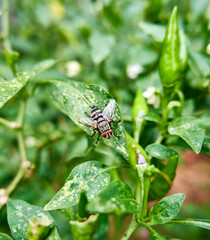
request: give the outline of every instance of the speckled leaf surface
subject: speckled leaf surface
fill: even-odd
[[[4,81],[0,81],[0,108],[8,101],[13,97],[25,86],[28,81],[30,76],[28,72],[24,72],[20,74],[17,77],[12,80]]]
[[[123,182],[119,180],[113,182],[105,189],[94,199],[87,205],[87,210],[91,212],[92,213],[113,213],[113,212],[121,214],[122,213],[134,213],[139,212],[140,208],[139,204],[135,201],[134,197],[131,190],[129,186]]]
[[[28,240],[26,231],[27,227],[27,226],[30,220],[33,216],[35,216],[41,219],[52,222],[52,229],[46,239],[49,240],[60,240],[60,237],[53,218],[52,217],[48,212],[42,211],[44,210],[40,207],[29,204],[24,201],[20,200],[16,200],[10,199],[7,203],[7,209],[8,213],[7,214],[9,226],[13,237],[18,240],[21,239]]]
[[[147,146],[145,150],[148,155],[149,153],[149,155],[158,159],[167,159],[175,155],[177,155],[179,154],[175,151],[161,144],[151,144]]]
[[[57,87],[63,99],[65,110],[70,118],[81,128],[87,133],[92,136],[94,130],[80,123],[79,123],[78,119],[87,117],[86,112],[91,116],[91,107],[95,106],[102,111],[103,111],[105,107],[113,98],[101,87],[96,85],[88,85],[80,82],[76,82],[68,80],[63,81],[55,80],[50,79],[45,81],[46,83],[50,83]],[[119,139],[113,135],[111,139],[107,139],[100,137],[100,140],[104,143],[120,153],[128,160],[128,155],[126,139],[124,127],[119,107],[117,105],[116,107],[113,119],[115,121],[121,120],[121,122],[112,124],[112,128],[116,133],[116,135],[121,137]],[[60,102],[57,92],[55,94],[48,90],[48,93],[55,101]],[[63,106],[61,106],[61,111],[63,111]],[[97,133],[94,138],[95,140],[97,137]],[[61,103],[57,103],[58,108],[58,104],[61,105]]]
[[[150,211],[149,214],[149,225],[153,225],[166,223],[170,221],[176,217],[179,212],[185,197],[186,196],[182,193],[177,193],[179,194],[174,194],[170,196],[164,198],[153,206]]]
[[[64,185],[44,208],[44,210],[64,209],[78,204],[80,196],[81,191],[86,190],[88,202],[94,198],[109,184],[110,180],[110,176],[109,171],[114,167],[108,167],[105,165],[95,161],[91,161],[80,164],[74,168],[69,176],[66,180]]]
[[[199,125],[196,121],[196,119],[192,117],[182,117],[184,118],[179,118],[170,123],[168,129],[169,133],[173,135],[177,135],[179,136],[188,143],[193,150],[194,152],[198,154],[200,152],[203,142],[205,134],[205,130],[201,127]]]
[[[173,224],[180,224],[194,226],[210,230],[210,220],[200,219],[175,219],[170,222],[168,223]]]
[[[4,233],[0,233],[0,240],[12,240],[12,238],[5,234]]]

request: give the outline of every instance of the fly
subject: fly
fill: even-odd
[[[91,137],[93,137],[95,134],[97,130],[99,134],[98,135],[96,143],[97,143],[100,137],[101,134],[103,138],[105,138],[110,139],[113,134],[118,138],[120,137],[118,136],[117,136],[111,126],[111,123],[116,123],[113,121],[114,111],[115,113],[116,102],[115,100],[111,100],[111,102],[104,108],[103,112],[97,108],[96,107],[92,107],[91,112],[91,117],[86,113],[88,116],[88,118],[80,118],[78,119],[79,123],[80,123],[93,129],[94,133]]]

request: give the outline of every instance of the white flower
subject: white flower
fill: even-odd
[[[154,108],[158,108],[160,104],[160,97],[157,95],[155,87],[149,86],[151,87],[148,87],[146,91],[143,92],[143,96],[147,99],[147,103],[154,106]]]
[[[144,70],[142,65],[138,64],[134,64],[132,65],[128,65],[126,68],[126,72],[128,77],[132,79],[134,79]]]
[[[68,62],[67,62],[66,66],[67,72],[67,76],[69,77],[73,77],[77,76],[80,72],[81,70],[81,66],[79,62],[77,61],[70,61]]]

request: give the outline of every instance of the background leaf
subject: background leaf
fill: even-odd
[[[185,197],[185,195],[181,193],[177,193],[179,194],[174,194],[170,196],[164,198],[153,206],[150,211],[149,214],[149,225],[153,225],[166,223],[175,218],[178,213],[179,212]]]
[[[145,149],[146,153],[153,157],[160,159],[167,159],[175,155],[177,155],[179,154],[175,151],[161,144],[152,144],[148,145]]]
[[[170,190],[171,186],[172,183],[175,177],[176,171],[176,169],[178,165],[178,159],[179,159],[178,155],[173,155],[168,161],[166,165],[165,165],[161,163],[155,164],[155,161],[152,162],[156,165],[154,166],[158,167],[164,174],[166,174],[171,181],[172,182],[169,182],[161,175],[159,173],[155,175],[154,179],[150,182],[149,197],[150,202],[152,200],[158,199],[166,195],[169,190]]]
[[[56,228],[54,220],[51,215],[47,212],[43,211],[44,210],[40,207],[29,204],[24,201],[20,200],[15,200],[11,199],[7,201],[7,207],[8,221],[10,229],[14,238],[18,240],[21,239],[27,240],[26,232],[27,226],[30,220],[33,216],[35,216],[44,220],[46,219],[47,220],[52,222],[52,229],[46,239],[49,240],[57,239],[58,240],[60,239],[57,228]]]
[[[135,200],[131,190],[129,186],[123,182],[119,180],[117,180],[113,182],[106,188],[95,198],[87,205],[87,210],[91,212],[92,213],[114,213],[118,214],[131,213],[136,213],[140,210],[140,206],[138,204]]]
[[[168,130],[170,134],[179,136],[187,142],[191,147],[194,151],[194,152],[198,154],[200,152],[203,142],[205,134],[205,130],[204,129],[200,127],[198,123],[196,123],[195,118],[189,117],[185,117],[181,118],[178,118],[171,123],[169,125]]]
[[[111,52],[113,46],[115,42],[115,40],[112,35],[107,35],[103,34],[98,31],[94,31],[91,36],[89,42],[91,49],[91,55],[92,59],[95,64],[100,64],[104,59],[108,57]]]
[[[78,119],[83,117],[87,117],[86,112],[91,115],[91,109],[94,105],[102,111],[105,107],[112,99],[110,95],[101,87],[96,85],[89,85],[79,82],[69,81],[47,80],[44,82],[51,83],[59,89],[60,93],[63,97],[64,101],[64,105],[69,117],[81,128],[90,135],[93,135],[93,130],[88,127],[84,126],[83,124],[79,123]],[[113,128],[115,131],[117,136],[121,136],[119,139],[113,135],[111,139],[101,139],[102,142],[111,147],[122,154],[127,160],[128,156],[127,147],[125,132],[120,111],[118,106],[116,106],[115,112],[113,120],[121,120],[121,122],[117,124],[112,124]],[[55,95],[48,90],[48,94],[52,97],[59,95],[57,94]],[[57,101],[56,97],[53,102]],[[97,137],[95,135],[95,140]]]
[[[84,190],[87,192],[87,196],[88,202],[96,196],[109,184],[110,178],[109,171],[114,167],[108,167],[98,162],[90,161],[91,162],[86,162],[78,165],[74,168],[69,176],[66,180],[64,185],[44,208],[44,210],[50,210],[67,208],[74,205],[78,204],[79,199],[81,191]]]

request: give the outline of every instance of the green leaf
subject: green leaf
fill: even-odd
[[[70,221],[71,231],[73,235],[75,240],[92,240],[92,237],[97,228],[97,225],[98,215],[91,215],[87,220],[82,222],[76,221]]]
[[[3,233],[0,233],[0,240],[11,240],[13,239],[9,236]]]
[[[38,63],[34,66],[30,72],[32,78],[36,77],[39,74],[54,66],[58,61],[57,61],[53,59],[46,59]]]
[[[154,122],[160,125],[162,124],[162,120],[160,116],[156,113],[155,112],[151,112],[143,116],[144,119],[148,121]]]
[[[171,221],[170,220],[169,224],[178,224],[189,225],[198,227],[210,230],[210,220],[200,219],[175,219]]]
[[[64,107],[61,102],[58,91],[54,92],[50,91],[52,88],[48,91],[49,96],[54,98],[53,102],[57,102],[55,106],[61,106],[61,110],[67,111],[69,117],[81,128],[90,135],[93,135],[93,130],[89,127],[85,126],[79,122],[79,118],[87,117],[86,112],[91,116],[91,109],[94,105],[102,111],[105,107],[112,99],[110,95],[101,87],[96,85],[88,85],[80,82],[76,82],[67,80],[66,81],[50,80],[45,80],[44,83],[51,83],[46,85],[46,88],[53,84],[55,86],[56,86],[64,100]],[[121,120],[121,122],[117,124],[112,124],[113,129],[120,138],[113,136],[109,139],[102,138],[101,141],[112,148],[120,153],[128,160],[128,155],[126,139],[124,128],[120,111],[118,106],[116,106],[115,112],[113,120]],[[95,135],[95,140],[97,137]]]
[[[109,184],[110,178],[109,171],[114,167],[108,167],[98,162],[91,161],[80,164],[74,168],[69,176],[66,180],[64,185],[44,208],[44,210],[50,210],[67,208],[78,204],[80,196],[81,191],[85,190],[87,194],[88,201],[92,200],[95,197]]]
[[[25,86],[28,81],[30,76],[28,72],[24,72],[20,74],[17,77],[12,80],[4,81],[0,81],[0,108],[8,101],[13,97]]]
[[[13,237],[18,240],[21,239],[27,240],[27,234],[26,230],[31,218],[35,216],[36,217],[44,221],[48,221],[51,222],[51,230],[49,234],[46,239],[48,240],[52,240],[54,239],[58,240],[60,239],[58,231],[55,225],[54,219],[52,217],[48,212],[42,211],[44,210],[40,207],[29,204],[24,201],[20,200],[16,200],[10,199],[7,202],[7,213],[9,226]]]
[[[154,157],[158,159],[167,159],[175,155],[178,155],[177,152],[161,144],[152,144],[148,145],[145,149],[146,153],[153,157]]]
[[[198,123],[196,123],[195,118],[191,117],[185,117],[181,118],[178,118],[171,123],[169,125],[168,129],[169,133],[173,135],[177,135],[187,142],[194,151],[194,152],[198,154],[200,152],[203,142],[205,134],[205,130],[201,127],[200,127]]]
[[[182,193],[177,193],[179,194],[174,194],[170,196],[164,198],[153,206],[150,211],[149,214],[149,225],[153,225],[166,223],[170,221],[176,217],[179,212],[185,197],[186,196]]]
[[[135,200],[131,190],[129,186],[123,182],[119,180],[117,180],[113,182],[106,188],[94,199],[87,205],[87,210],[92,213],[114,213],[118,214],[129,213],[135,213],[139,212],[140,208],[138,204]]]
[[[158,42],[162,42],[164,38],[166,30],[166,27],[162,25],[150,23],[148,22],[140,22],[139,25],[140,29],[145,33],[151,36],[154,40],[154,41]]]
[[[176,171],[178,164],[178,159],[179,159],[178,155],[173,155],[168,161],[166,165],[162,164],[159,166],[158,167],[162,172],[162,176],[161,173],[157,174],[156,175],[153,179],[150,184],[149,197],[150,202],[152,200],[158,199],[166,195],[169,190],[171,187],[171,185],[175,177]]]
[[[91,49],[91,56],[94,63],[98,65],[99,64],[106,58],[110,55],[112,48],[115,42],[115,39],[110,35],[106,35],[101,33],[97,31],[94,31],[90,38],[89,42]]]

